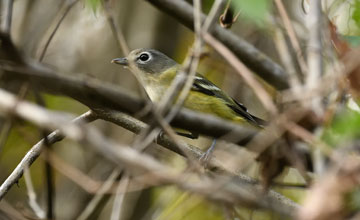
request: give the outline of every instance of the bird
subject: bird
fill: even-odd
[[[176,76],[182,68],[180,64],[160,51],[153,49],[142,48],[131,51],[126,57],[120,58],[115,58],[110,62],[121,65],[128,69],[133,73],[145,90],[150,99],[154,103],[158,103],[162,98]],[[238,124],[245,125],[261,129],[266,123],[265,121],[249,113],[245,106],[228,95],[221,89],[205,77],[199,73],[196,73],[191,89],[183,103],[183,107],[195,111],[213,115]],[[212,151],[216,142],[215,138],[212,144],[208,151]]]

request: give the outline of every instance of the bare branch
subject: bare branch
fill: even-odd
[[[42,140],[32,147],[17,166],[7,179],[3,182],[0,188],[0,201],[3,197],[15,183],[17,183],[23,174],[25,167],[30,167],[31,165],[40,155],[44,146],[44,139],[42,139]],[[75,123],[80,123],[86,121],[91,121],[95,120],[94,114],[93,116],[90,111],[89,111],[80,116],[75,119],[74,120]],[[47,136],[48,140],[49,143],[52,144],[61,140],[64,138],[59,131],[55,131],[51,133],[51,134]]]
[[[118,45],[119,49],[121,49],[122,53],[125,55],[129,54],[130,50],[128,45],[125,39],[124,33],[122,31],[118,26],[112,14],[110,3],[110,1],[104,2],[104,0],[101,0],[109,25]]]
[[[280,15],[283,22],[286,30],[289,36],[290,41],[293,48],[297,57],[297,58],[302,74],[305,74],[307,71],[307,66],[303,54],[302,56],[302,51],[299,42],[292,24],[290,19],[282,2],[282,0],[275,0],[275,3]]]
[[[112,220],[116,220],[121,218],[121,212],[122,210],[124,197],[126,193],[126,189],[128,188],[130,180],[130,178],[129,176],[125,174],[120,183],[118,186],[116,196],[113,204],[112,211],[110,219]]]
[[[45,218],[45,214],[44,210],[42,210],[37,201],[37,197],[34,189],[33,186],[29,169],[28,167],[25,167],[24,172],[25,184],[26,184],[29,200],[29,204],[30,206],[33,210],[37,217],[41,219]]]
[[[277,89],[285,89],[289,87],[288,82],[288,77],[284,70],[277,64],[264,54],[244,40],[233,34],[229,31],[222,28],[218,25],[214,25],[214,28],[209,32],[216,38],[226,46],[255,73]],[[191,5],[185,1],[169,0],[147,0],[152,4],[172,16],[173,16],[186,26],[193,29],[193,22],[194,18],[193,13],[193,9]],[[202,20],[205,20],[205,15],[202,15]]]
[[[32,86],[36,87],[38,91],[42,91],[57,95],[65,95],[75,99],[93,109],[100,109],[107,108],[119,110],[131,114],[135,114],[141,111],[145,105],[145,102],[120,88],[115,88],[113,85],[90,78],[84,76],[80,78],[73,77],[66,75],[60,75],[49,69],[46,69],[41,66],[19,67],[2,63],[0,69],[5,69],[2,80],[10,82],[14,80],[30,82]],[[237,124],[231,123],[214,116],[201,114],[186,109],[182,109],[173,120],[171,124],[176,127],[185,129],[217,138],[222,136],[231,132],[231,136],[236,137],[236,140],[228,140],[237,142],[247,139],[257,133],[256,129],[241,126]]]
[[[120,146],[109,140],[103,136],[93,128],[80,126],[75,124],[66,123],[66,117],[61,114],[48,111],[42,108],[26,102],[20,102],[15,105],[16,101],[15,97],[4,91],[0,91],[0,112],[7,115],[12,109],[11,113],[28,120],[42,127],[50,129],[55,127],[71,139],[87,146],[91,147],[116,164],[130,168],[129,171],[138,170],[148,172],[154,177],[147,180],[154,182],[175,184],[181,188],[208,197],[209,199],[240,204],[252,207],[263,208],[267,208],[286,215],[291,215],[298,206],[287,199],[270,194],[264,196],[261,187],[255,187],[251,184],[246,184],[238,180],[233,180],[233,178],[214,174],[217,178],[189,178],[192,176],[196,177],[197,174],[189,172],[185,174],[162,164],[152,158],[133,149],[125,146]],[[4,196],[9,187],[4,187],[5,182],[0,188],[0,199]]]
[[[310,89],[317,87],[319,81],[322,74],[323,69],[322,50],[322,41],[321,37],[322,31],[321,25],[322,19],[322,14],[321,1],[311,1],[310,12],[307,18],[307,25],[309,30],[311,30],[310,33],[308,45],[308,66],[309,70],[306,81],[307,88]]]
[[[68,3],[65,9],[65,11],[57,23],[54,29],[51,33],[47,41],[46,42],[44,47],[39,58],[40,63],[44,58],[47,50],[52,40],[55,35],[61,24],[68,14],[72,8],[79,0],[72,0],[72,2]]]
[[[110,175],[105,182],[97,192],[96,194],[91,200],[86,207],[78,217],[77,220],[84,220],[88,219],[98,205],[104,197],[106,192],[114,185],[114,183],[119,176],[121,176],[122,172],[120,170],[116,169],[110,174]]]
[[[111,110],[107,110],[101,109],[103,110],[96,110],[95,113],[99,118],[112,122],[131,131],[135,133],[140,133],[141,130],[145,129],[147,125],[140,121],[130,116],[123,113],[118,112]],[[192,155],[192,157],[200,159],[204,152],[195,147],[187,144],[185,144],[185,148],[179,150],[177,145],[166,135],[162,135],[157,138],[156,143],[157,143],[172,151],[173,151],[183,156],[185,156],[181,150],[186,151],[186,155]],[[214,157],[211,157],[208,163],[209,168],[221,171],[230,175],[231,176],[235,175],[240,181],[247,183],[252,184],[256,183],[256,181],[245,175],[233,172],[226,167],[224,167],[223,163],[218,160]],[[279,194],[274,191],[270,190],[270,194],[271,194],[283,202],[283,196]]]
[[[1,19],[0,32],[9,34],[10,35],[12,19],[13,4],[13,0],[2,0],[0,4],[1,14]]]
[[[221,43],[209,34],[205,34],[204,37],[205,41],[221,54],[222,56],[227,58],[228,62],[235,68],[238,74],[242,76],[246,83],[252,88],[254,92],[261,101],[265,108],[273,114],[277,114],[277,109],[274,102],[273,103],[272,99],[265,89],[255,78],[250,71],[241,61],[237,59],[233,53]]]

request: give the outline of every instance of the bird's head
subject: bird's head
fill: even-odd
[[[113,63],[119,64],[129,68],[134,74],[137,74],[141,77],[152,76],[157,76],[169,69],[177,65],[175,61],[164,54],[156,50],[152,49],[137,49],[130,52],[129,55],[123,58],[117,58],[112,60],[112,64]]]

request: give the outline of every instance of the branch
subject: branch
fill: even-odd
[[[0,24],[0,32],[6,33],[10,35],[11,26],[12,20],[13,2],[13,0],[2,0],[0,4],[0,8],[1,10],[0,15],[1,13]]]
[[[141,111],[145,105],[145,101],[138,98],[123,89],[95,79],[84,76],[80,77],[75,77],[63,74],[63,75],[58,74],[52,70],[44,67],[39,64],[36,66],[17,66],[9,64],[0,63],[0,69],[3,69],[2,81],[7,82],[28,82],[39,91],[47,92],[52,94],[68,96],[86,105],[92,109],[113,109],[128,113],[133,115]],[[256,129],[248,127],[244,127],[221,119],[214,116],[197,113],[183,108],[174,119],[171,124],[176,127],[181,128],[201,134],[218,138],[226,134],[231,133],[233,138],[228,140],[237,143],[240,141],[245,141],[257,133]]]
[[[227,47],[256,74],[262,78],[267,82],[276,88],[282,90],[288,88],[288,76],[282,68],[282,67],[277,64],[264,54],[253,46],[231,32],[215,24],[210,33]],[[174,17],[180,22],[189,28],[193,30],[193,23],[194,18],[193,13],[193,9],[191,5],[185,1],[171,0],[146,0],[156,7]],[[202,15],[202,20],[205,20],[205,14]]]
[[[225,202],[241,204],[250,207],[270,209],[282,214],[291,215],[298,206],[289,200],[281,196],[281,199],[273,193],[264,196],[261,186],[254,186],[243,181],[235,180],[231,177],[213,174],[214,178],[194,178],[198,174],[190,172],[183,173],[162,164],[151,157],[141,153],[127,146],[120,146],[114,142],[106,138],[95,129],[91,127],[86,127],[74,124],[66,123],[67,117],[62,114],[49,111],[35,105],[23,101],[19,101],[12,95],[4,91],[0,91],[0,112],[3,114],[14,114],[44,128],[51,129],[57,128],[61,132],[73,140],[90,147],[97,151],[114,163],[121,166],[125,165],[129,171],[138,170],[144,171],[149,173],[153,176],[148,181],[155,183],[167,183],[174,184],[185,190],[202,195],[210,199]],[[4,196],[7,188],[3,184],[0,188],[0,199]]]
[[[148,126],[145,123],[123,113],[111,110],[105,109],[95,110],[94,114],[99,118],[113,123],[122,127],[137,134],[138,134]],[[203,152],[196,147],[188,144],[183,144],[184,148],[180,150],[176,144],[169,137],[165,135],[161,135],[156,138],[156,143],[170,150],[183,156],[189,155],[193,158],[199,159],[203,156]],[[236,173],[230,170],[226,167],[224,167],[223,163],[215,158],[216,157],[211,157],[208,164],[210,170],[217,170],[234,177],[239,181],[244,183],[254,185],[257,181],[243,174]],[[269,190],[269,196],[277,199],[279,202],[287,204],[291,206],[297,207],[297,205],[290,200],[278,193],[272,190]]]
[[[44,47],[40,55],[39,59],[40,63],[44,58],[47,50],[52,40],[56,33],[63,21],[71,10],[72,8],[79,0],[73,0],[72,2],[68,3],[68,4],[65,9],[65,11],[59,20],[56,24],[55,28],[54,29],[51,33],[47,41],[46,42]]]
[[[0,201],[3,197],[10,189],[15,183],[17,183],[22,176],[24,172],[24,169],[31,166],[34,161],[39,157],[45,145],[45,140],[43,139],[31,148],[21,161],[10,175],[2,184],[0,188]],[[57,142],[62,140],[64,137],[60,132],[61,131],[55,131],[53,132],[47,136],[47,140],[49,144],[53,144]],[[96,119],[91,113],[90,111],[81,115],[72,121],[75,123],[80,123],[86,121],[90,122]]]

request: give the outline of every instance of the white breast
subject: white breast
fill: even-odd
[[[146,86],[145,89],[152,102],[154,102],[155,103],[160,101],[163,95],[166,90],[165,88],[157,86],[153,87],[155,86]]]

